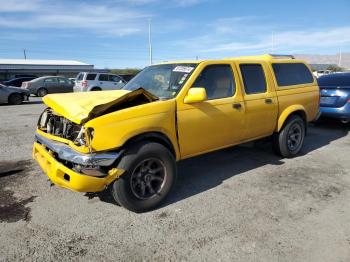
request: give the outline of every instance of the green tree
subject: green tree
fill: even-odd
[[[135,75],[141,71],[143,69],[135,68],[128,68],[124,69],[110,69],[110,73],[123,75],[124,74],[133,74]]]

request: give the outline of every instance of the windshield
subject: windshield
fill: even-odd
[[[197,65],[195,64],[165,64],[161,65],[150,66],[144,69],[129,82],[125,85],[123,89],[128,90],[135,90],[141,87],[161,99],[167,99],[175,97],[191,74],[194,70]]]

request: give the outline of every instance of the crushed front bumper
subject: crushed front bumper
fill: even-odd
[[[113,181],[123,174],[124,170],[115,168],[111,169],[105,177],[97,177],[91,176],[74,171],[55,159],[54,154],[67,158],[71,157],[71,159],[64,159],[74,163],[74,161],[81,163],[81,161],[89,160],[89,163],[95,159],[105,159],[106,154],[103,154],[104,158],[99,158],[101,154],[83,154],[76,152],[63,143],[53,141],[36,134],[36,141],[33,147],[33,157],[39,164],[42,169],[53,183],[64,188],[80,192],[99,192],[105,189]],[[105,164],[109,162],[101,162]],[[42,139],[38,139],[39,136]]]

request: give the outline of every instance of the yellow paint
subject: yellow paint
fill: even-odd
[[[299,110],[304,111],[308,122],[316,117],[319,107],[319,91],[316,80],[310,84],[287,87],[278,87],[271,66],[272,62],[285,63],[305,63],[295,59],[275,59],[267,55],[263,56],[230,58],[221,60],[189,61],[198,65],[190,77],[175,98],[136,106],[113,112],[96,118],[84,123],[85,128],[93,128],[94,135],[90,145],[93,152],[113,150],[120,148],[131,138],[149,132],[161,133],[169,139],[174,148],[177,160],[186,158],[260,138],[269,136],[279,131],[290,114]],[[39,144],[34,144],[34,157],[53,182],[61,186],[77,191],[83,191],[92,192],[101,190],[120,175],[119,171],[111,171],[106,179],[91,177],[77,173],[64,166],[47,153]],[[72,121],[79,124],[96,105],[110,102],[128,93],[130,91],[119,90],[112,91],[49,95],[44,98],[45,104]],[[205,66],[213,64],[227,64],[231,66],[235,78],[236,92],[232,97],[210,100],[204,99],[204,91],[192,85]],[[245,94],[242,77],[239,68],[239,63],[261,63],[266,76],[267,90],[265,94]],[[79,147],[71,141],[49,135],[39,130],[37,132],[50,139],[56,140],[67,144],[77,151],[87,153],[88,149],[84,147]],[[71,179],[70,183],[61,179],[64,173],[70,174]],[[241,108],[234,108],[234,104],[240,104]]]
[[[99,92],[101,91],[89,92],[72,93],[58,94],[54,94],[48,95],[43,98],[43,102],[51,108],[56,112],[71,120],[73,122],[79,124],[81,120],[87,117],[89,113],[95,106],[113,101],[130,92],[126,90],[115,90],[113,91],[107,91]]]
[[[34,143],[33,152],[33,157],[39,164],[43,170],[52,182],[57,185],[64,188],[79,192],[98,192],[104,190],[108,184],[109,184],[122,174],[125,170],[118,169],[114,169],[109,173],[107,177],[103,178],[94,177],[81,174],[74,171],[68,168],[59,162],[55,160],[43,146],[37,143]],[[69,180],[68,182],[64,175],[69,176]]]
[[[202,102],[206,100],[207,100],[207,96],[205,88],[195,87],[191,87],[193,88],[190,88],[184,100],[184,103],[188,104]]]

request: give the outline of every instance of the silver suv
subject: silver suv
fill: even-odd
[[[74,92],[99,91],[106,90],[113,90],[120,89],[125,85],[125,81],[119,76],[114,74],[103,73],[85,72],[80,72],[76,78],[75,84],[73,88]]]

